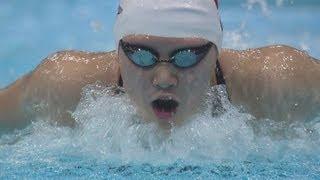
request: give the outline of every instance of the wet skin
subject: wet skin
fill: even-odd
[[[172,121],[175,125],[183,124],[187,117],[197,112],[203,96],[211,80],[211,85],[217,84],[214,73],[217,57],[216,48],[211,48],[209,54],[196,66],[189,69],[179,69],[168,63],[160,63],[156,67],[147,70],[138,67],[128,60],[120,47],[118,56],[115,52],[105,53],[91,53],[71,51],[59,52],[46,58],[36,69],[0,92],[0,128],[5,129],[11,129],[19,127],[24,127],[37,117],[43,118],[48,117],[59,124],[71,126],[75,125],[71,115],[80,100],[83,87],[98,81],[102,84],[107,86],[119,84],[121,74],[124,86],[132,101],[136,103],[141,115],[145,120],[158,122],[161,126],[168,127]],[[239,51],[224,49],[219,56],[219,60],[225,79],[230,100],[234,104],[242,107],[258,119],[265,118],[288,122],[308,120],[316,117],[320,107],[320,65],[318,61],[299,50],[286,46],[270,46],[261,48]],[[207,40],[197,39],[180,39],[146,36],[125,37],[126,41],[151,47],[159,52],[162,58],[166,59],[171,52],[182,47],[206,45]],[[171,120],[164,121],[156,116],[150,104],[156,97],[169,95],[179,101],[179,107]]]

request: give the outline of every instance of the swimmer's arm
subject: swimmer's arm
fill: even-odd
[[[320,111],[320,62],[303,52],[288,46],[272,46],[244,51],[225,50],[221,57],[222,71],[224,72],[231,101],[236,104],[241,106],[258,118],[267,118],[277,120],[295,121],[298,120],[309,120],[315,118]]]
[[[0,90],[0,132],[4,130],[17,128],[25,126],[27,122],[26,119],[27,119],[27,115],[22,112],[22,108],[21,107],[23,90],[25,90],[27,80],[31,76],[27,75],[26,75],[11,85],[4,89]]]
[[[98,82],[103,85],[117,85],[119,78],[119,69],[117,59],[114,52],[106,53],[90,53],[70,51],[63,51],[55,54],[47,58],[32,72],[4,90],[0,91],[0,129],[4,127],[12,128],[23,126],[36,118],[52,120],[55,123],[66,125],[75,125],[71,115],[81,98],[82,89],[87,85]]]

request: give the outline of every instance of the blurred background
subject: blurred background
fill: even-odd
[[[112,28],[114,22],[118,0],[53,0],[30,0],[26,1],[16,0],[0,0],[0,88],[8,85],[21,76],[35,68],[48,55],[60,50],[105,51],[109,51],[115,49]],[[224,26],[224,48],[245,49],[273,44],[286,44],[306,51],[313,56],[320,59],[320,0],[220,0],[220,10],[222,19]]]

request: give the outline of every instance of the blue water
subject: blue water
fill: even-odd
[[[63,178],[84,179],[92,178],[97,179],[214,179],[219,178],[244,179],[320,179],[320,124],[297,125],[285,130],[285,138],[273,138],[269,136],[274,127],[281,127],[281,124],[266,120],[262,124],[266,131],[259,137],[254,136],[252,127],[247,125],[253,119],[250,115],[241,113],[230,105],[226,105],[227,113],[218,118],[211,118],[209,111],[194,117],[196,123],[173,131],[169,138],[163,138],[156,128],[132,122],[133,110],[127,102],[127,97],[109,97],[108,92],[100,88],[90,87],[85,91],[86,95],[74,114],[81,126],[75,129],[64,127],[54,127],[44,122],[34,123],[26,129],[3,135],[0,139],[0,179],[35,179],[50,178],[59,179]],[[117,4],[117,0],[73,1],[44,1],[30,0],[25,2],[14,0],[0,0],[0,87],[4,87],[36,67],[43,58],[56,51],[66,49],[72,49],[94,51],[106,51],[114,49],[112,29]],[[320,59],[320,0],[222,0],[221,13],[225,31],[224,38],[224,48],[242,49],[279,43],[293,46],[306,51],[316,58]],[[100,100],[93,100],[89,93],[93,92],[101,96]],[[113,103],[113,107],[106,106]]]
[[[93,51],[106,51],[114,49],[114,44],[112,30],[117,3],[117,0],[95,0],[94,2],[82,0],[80,1],[66,1],[62,0],[48,1],[29,0],[28,2],[23,2],[15,0],[0,0],[0,78],[0,87],[4,87],[22,75],[31,70],[44,58],[49,54],[62,49],[73,49]],[[318,20],[320,16],[320,2],[317,0],[271,0],[267,1],[263,0],[258,1],[254,0],[223,0],[221,6],[221,14],[225,29],[224,47],[242,49],[250,47],[254,47],[277,43],[286,44],[305,50],[315,57],[320,58],[320,36],[319,34],[320,24]],[[266,7],[262,6],[263,2],[266,2]]]

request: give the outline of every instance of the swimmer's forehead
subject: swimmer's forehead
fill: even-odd
[[[162,46],[164,45],[168,47],[168,48],[173,47],[173,48],[182,47],[194,47],[201,46],[208,43],[210,41],[200,38],[189,38],[191,37],[185,38],[178,38],[164,37],[145,35],[130,35],[123,38],[123,41],[130,43],[130,44],[141,45],[149,47],[157,47],[158,45]]]

